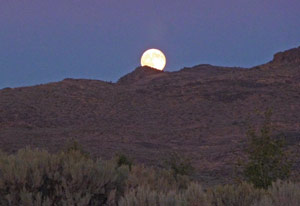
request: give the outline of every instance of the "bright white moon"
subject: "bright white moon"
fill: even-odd
[[[144,66],[148,66],[159,70],[163,70],[165,68],[166,62],[166,58],[162,51],[161,51],[157,49],[150,49],[146,51],[145,51],[142,56],[141,59],[141,65]]]

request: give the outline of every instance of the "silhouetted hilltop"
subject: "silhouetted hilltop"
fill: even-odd
[[[125,85],[130,84],[136,83],[140,80],[148,77],[149,76],[153,75],[162,74],[163,72],[159,70],[155,69],[153,69],[150,67],[145,66],[143,67],[138,67],[132,72],[120,78],[117,83]]]
[[[199,179],[212,181],[230,177],[233,173],[233,166],[238,156],[242,155],[246,140],[245,134],[250,124],[259,125],[261,120],[254,111],[264,111],[268,108],[272,108],[274,112],[273,120],[276,130],[274,135],[285,134],[290,151],[299,152],[300,134],[300,83],[300,77],[299,48],[276,54],[272,62],[249,69],[222,67],[218,67],[210,65],[199,65],[174,72],[164,72],[141,66],[123,77],[115,84],[97,80],[67,79],[60,82],[28,87],[0,90],[0,145],[2,150],[12,152],[27,145],[44,147],[52,151],[56,151],[62,148],[67,139],[77,137],[84,147],[94,155],[107,158],[120,151],[134,157],[139,162],[156,165],[160,164],[163,157],[171,151],[183,152],[193,157],[193,162],[198,171]],[[300,164],[298,159],[295,166],[299,169]]]
[[[277,53],[274,56],[274,60],[273,58],[272,63],[279,64],[299,64],[300,62],[300,47],[292,49],[286,51]]]

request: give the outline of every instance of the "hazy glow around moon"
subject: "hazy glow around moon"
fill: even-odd
[[[157,49],[150,49],[146,51],[145,51],[142,56],[141,59],[141,65],[144,66],[148,66],[159,70],[163,70],[165,68],[166,62],[166,58],[162,51],[161,51]]]

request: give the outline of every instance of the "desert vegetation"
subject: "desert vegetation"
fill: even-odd
[[[0,151],[0,205],[7,206],[91,206],[101,205],[106,206],[300,206],[300,182],[289,180],[291,164],[289,160],[288,153],[285,149],[283,139],[272,138],[271,110],[264,113],[264,120],[258,132],[251,127],[248,132],[248,141],[245,162],[237,165],[240,170],[238,180],[231,184],[209,186],[203,186],[200,182],[193,178],[194,168],[189,158],[178,153],[173,152],[166,156],[163,167],[152,167],[134,163],[134,161],[123,153],[119,153],[110,160],[95,159],[76,141],[71,139],[59,153],[51,153],[42,149],[33,149],[28,147],[13,154],[7,154]]]
[[[62,206],[66,205],[85,206],[103,205],[112,206],[234,206],[276,206],[286,205],[295,206],[300,205],[300,184],[287,181],[282,181],[278,180],[265,189],[257,188],[253,184],[245,182],[229,185],[219,185],[208,188],[201,187],[201,183],[191,179],[188,175],[178,173],[174,176],[174,170],[171,169],[148,167],[136,164],[128,163],[125,156],[121,155],[109,160],[105,160],[94,159],[90,157],[78,147],[73,144],[71,148],[55,154],[51,154],[45,150],[25,148],[20,150],[15,154],[10,154],[1,153],[0,158],[0,205],[49,206]]]
[[[273,110],[269,109],[263,113],[264,120],[260,128],[258,128],[259,132],[251,125],[247,133],[248,138],[248,142],[246,150],[247,159],[239,165],[242,171],[242,178],[246,180],[247,182],[252,183],[255,187],[267,189],[272,183],[278,180],[284,180],[289,178],[291,170],[292,161],[290,160],[289,153],[285,148],[285,141],[284,137],[276,138],[272,135],[273,128],[271,119]]]

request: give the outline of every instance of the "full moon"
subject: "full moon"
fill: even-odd
[[[162,51],[161,51],[157,49],[149,49],[144,52],[141,58],[141,66],[148,66],[162,71],[165,67],[166,63],[166,58]]]

